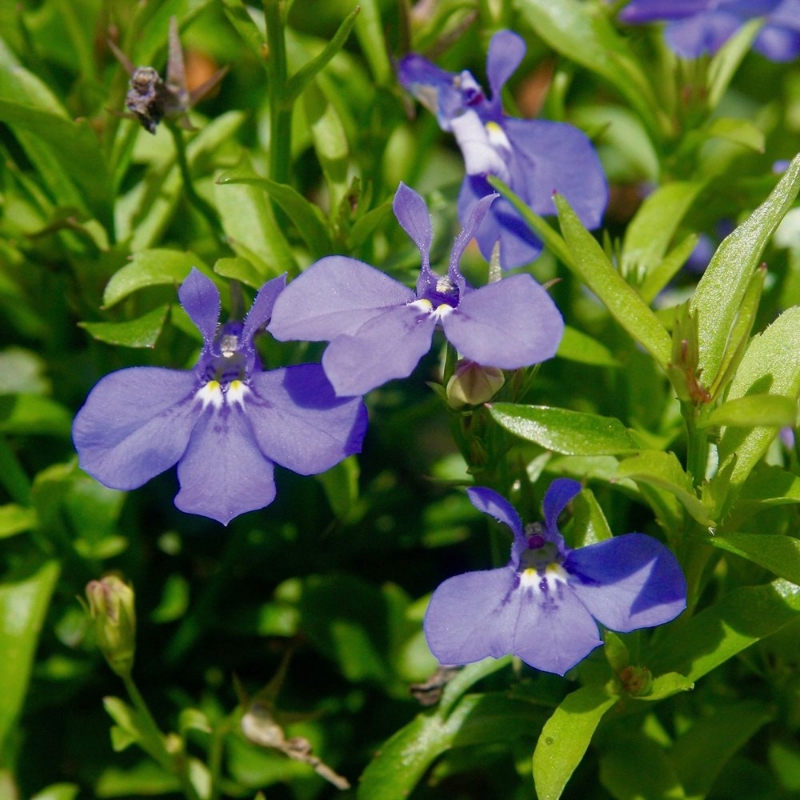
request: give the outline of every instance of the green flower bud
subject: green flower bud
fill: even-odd
[[[467,359],[463,359],[458,362],[455,372],[447,383],[446,394],[449,405],[454,409],[459,409],[466,405],[479,405],[492,399],[504,384],[505,380],[502,370],[494,367],[485,367]]]
[[[133,590],[119,575],[110,574],[97,581],[92,581],[87,585],[86,590],[90,614],[94,622],[97,643],[113,671],[121,676],[129,675],[133,666],[135,650],[135,598]]]

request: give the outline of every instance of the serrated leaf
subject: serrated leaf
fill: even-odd
[[[20,506],[12,503],[0,506],[0,539],[9,537],[31,529],[35,527],[37,519],[36,514],[34,509]]]
[[[633,434],[614,418],[550,407],[519,405],[508,403],[496,403],[489,406],[489,413],[499,424],[514,435],[558,453],[579,456],[590,456],[628,454],[639,451],[642,447]]]
[[[690,477],[683,469],[676,455],[672,452],[648,450],[620,462],[617,472],[618,478],[629,478],[635,481],[666,490],[675,496],[694,519],[706,527],[714,526],[714,522],[709,516],[708,511],[696,494]]]
[[[315,260],[333,251],[332,242],[324,216],[319,208],[307,200],[291,186],[275,182],[268,178],[258,176],[247,169],[239,168],[222,173],[216,180],[220,185],[233,184],[245,184],[257,187],[267,192],[278,204],[294,224]]]
[[[105,288],[103,299],[104,308],[112,306],[131,294],[144,288],[159,285],[173,285],[177,287],[184,281],[194,266],[209,277],[222,284],[197,255],[190,251],[186,252],[168,249],[154,248],[135,253],[129,262],[112,276]]]
[[[620,367],[620,363],[616,360],[610,350],[596,339],[569,326],[566,326],[557,353],[558,357],[577,362],[598,366]]]
[[[800,190],[800,154],[792,162],[766,201],[759,207],[721,243],[704,273],[691,300],[691,309],[697,315],[699,332],[700,352],[699,366],[706,385],[711,385],[720,369],[733,324],[754,271],[757,267],[765,246]]]
[[[739,365],[728,392],[727,399],[731,401],[763,392],[796,400],[800,391],[800,307],[794,307],[785,312],[761,334],[752,339]],[[764,454],[779,430],[778,425],[756,427],[749,429],[728,426],[722,430],[719,447],[720,468],[724,469],[734,461],[730,477],[732,488],[741,485]]]
[[[736,554],[757,564],[772,572],[777,576],[800,585],[800,540],[787,535],[767,534],[727,533],[723,535],[711,536],[707,542],[717,548]]]
[[[657,363],[664,369],[669,362],[671,355],[671,340],[666,330],[650,308],[644,302],[639,295],[621,276],[613,266],[596,240],[584,227],[563,196],[555,194],[554,199],[565,241],[572,255],[572,265],[566,264],[598,297],[621,326],[654,357]]]
[[[539,800],[558,800],[569,779],[585,754],[596,728],[603,716],[620,699],[615,696],[609,696],[603,687],[590,685],[581,687],[567,696],[544,726],[533,754],[533,776]]]
[[[150,348],[154,347],[161,332],[169,310],[169,305],[163,305],[136,319],[123,322],[83,322],[78,324],[89,332],[96,340],[111,344],[136,348]]]
[[[741,587],[720,598],[711,606],[704,609],[684,624],[676,626],[658,645],[652,655],[649,665],[653,672],[677,672],[695,681],[757,641],[777,631],[789,622],[797,619],[800,612],[800,586],[779,578],[767,585]]]

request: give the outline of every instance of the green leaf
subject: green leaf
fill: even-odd
[[[640,294],[645,303],[651,303],[655,298],[667,285],[685,264],[695,247],[700,237],[696,234],[692,234],[680,241],[664,258],[657,266],[648,273],[640,288]]]
[[[533,755],[533,774],[538,800],[559,800],[567,782],[585,754],[596,728],[603,716],[618,700],[618,696],[609,696],[604,687],[590,685],[581,687],[567,696],[544,726]]]
[[[77,784],[60,783],[53,784],[43,789],[31,798],[31,800],[75,800],[78,796],[80,788]]]
[[[0,539],[9,537],[31,529],[35,527],[37,519],[36,514],[34,509],[24,507],[14,504],[7,504],[0,507]]]
[[[788,398],[794,402],[800,393],[800,307],[794,307],[785,312],[761,334],[752,338],[728,390],[728,402],[764,393]],[[742,484],[756,464],[762,457],[780,429],[777,425],[760,425],[750,429],[728,426],[722,430],[719,447],[720,470],[724,469],[733,463],[730,480],[733,488]]]
[[[647,798],[658,798],[662,800],[685,800],[686,796],[668,754],[661,744],[649,738],[643,732],[629,733],[625,732],[604,740],[600,756],[600,782],[616,800],[643,800]]]
[[[737,588],[723,597],[685,623],[675,625],[654,651],[649,665],[653,673],[678,672],[695,681],[757,641],[777,631],[789,622],[797,619],[800,612],[800,586],[778,578],[770,584]]]
[[[268,53],[266,38],[256,24],[248,11],[247,5],[241,0],[222,0],[222,5],[226,17],[253,54],[259,60],[265,59]]]
[[[713,713],[697,717],[691,726],[677,740],[672,749],[672,759],[681,782],[689,797],[705,797],[711,789],[714,780],[727,762],[772,717],[763,706],[754,702],[739,702],[718,706]]]
[[[708,71],[708,108],[712,111],[716,108],[728,87],[741,62],[750,51],[753,42],[764,22],[763,17],[747,21],[720,49],[711,60]]]
[[[651,86],[626,40],[617,34],[604,11],[576,0],[560,0],[556,4],[550,0],[515,0],[516,10],[548,45],[577,63],[598,74],[611,83],[638,113],[652,135],[659,139],[669,128],[669,122],[659,107]]]
[[[705,185],[702,181],[678,181],[661,186],[646,198],[628,226],[623,240],[622,263],[622,273],[626,275],[634,274],[638,283],[643,283],[651,272],[661,264],[668,247],[679,225]]]
[[[691,309],[697,314],[700,340],[700,367],[706,385],[711,385],[716,377],[722,363],[730,334],[752,276],[761,258],[764,248],[800,190],[800,154],[794,159],[769,197],[744,223],[739,226],[721,243],[699,283],[691,302]]]
[[[539,406],[518,405],[510,403],[496,403],[489,406],[489,413],[500,425],[513,434],[555,452],[570,455],[589,456],[627,454],[639,451],[642,447],[632,432],[625,428],[620,421],[614,418],[562,409]]]
[[[696,494],[690,477],[683,469],[676,455],[672,452],[647,450],[623,461],[618,465],[617,478],[627,478],[668,491],[675,496],[694,519],[704,526],[709,527],[715,524],[709,516],[708,511]]]
[[[765,140],[765,134],[751,122],[745,119],[721,117],[714,119],[704,132],[710,137],[722,138],[747,147],[757,152],[764,152]]]
[[[372,209],[356,220],[349,232],[347,239],[347,245],[348,249],[353,250],[359,247],[365,241],[382,225],[385,220],[391,216],[393,199],[389,198],[378,206]]]
[[[361,11],[355,25],[360,47],[369,65],[376,84],[381,86],[391,85],[394,79],[394,72],[389,55],[391,51],[384,36],[384,24],[381,14],[380,5],[377,0],[359,0]]]
[[[736,533],[727,533],[723,535],[713,536],[707,540],[710,545],[735,554],[751,561],[769,570],[777,576],[800,585],[800,540],[787,535]]]
[[[255,289],[260,289],[263,285],[265,281],[261,274],[257,271],[250,261],[240,256],[229,258],[221,258],[216,261],[214,265],[214,272],[222,277],[239,281]]]
[[[593,493],[589,487],[585,487],[573,500],[573,512],[574,510],[572,533],[573,538],[571,544],[576,547],[581,547],[611,538],[613,535],[604,514]]]
[[[136,348],[150,348],[154,347],[161,332],[169,310],[169,305],[162,305],[136,319],[123,322],[82,322],[78,325],[87,330],[94,339],[111,344]]]
[[[43,434],[59,436],[70,436],[72,423],[72,415],[64,406],[52,399],[41,395],[20,394],[0,396],[0,433],[31,434]]]
[[[275,220],[271,204],[262,189],[244,184],[223,184],[216,182],[215,187],[215,200],[228,241],[236,254],[250,260],[262,277],[262,282],[285,272],[296,274],[297,266],[286,238]],[[254,174],[249,158],[244,153],[238,169]]]
[[[245,184],[259,187],[268,193],[278,204],[294,224],[315,259],[332,252],[333,248],[331,239],[324,216],[319,208],[307,200],[291,186],[277,183],[268,178],[258,176],[246,169],[235,169],[223,173],[216,179],[219,185],[236,184]]]
[[[664,369],[669,362],[671,355],[671,339],[662,324],[633,288],[625,281],[613,266],[596,240],[584,227],[563,196],[555,194],[554,201],[557,208],[563,235],[572,256],[572,265],[566,264],[600,299],[623,328],[654,357],[657,363]]]
[[[800,503],[800,478],[778,466],[757,465],[742,487],[737,497],[735,511],[744,505],[763,506],[771,506]]]
[[[620,363],[616,360],[610,350],[596,339],[569,326],[566,326],[557,353],[559,357],[576,362],[599,366],[619,367]]]
[[[131,294],[144,288],[157,285],[169,285],[180,286],[194,266],[209,277],[217,278],[197,255],[190,251],[182,251],[167,249],[148,249],[134,254],[129,262],[112,276],[105,288],[103,299],[104,308],[112,306]],[[223,284],[217,279],[218,286]]]
[[[0,686],[2,686],[3,700],[0,704],[0,752],[7,752],[8,738],[14,729],[25,699],[39,637],[52,594],[60,573],[60,564],[54,560],[35,560],[31,559],[6,572],[0,585],[0,654]]]
[[[683,692],[692,690],[694,687],[694,682],[679,673],[671,672],[658,676],[653,679],[651,690],[648,694],[634,697],[630,699],[649,702],[658,701]]]
[[[317,478],[322,485],[331,508],[338,519],[344,521],[358,511],[357,507],[359,496],[359,477],[360,473],[358,460],[354,455],[347,458],[332,468],[317,476]]]
[[[731,400],[714,409],[706,418],[698,421],[698,428],[727,425],[732,427],[753,428],[758,426],[789,427],[794,426],[797,414],[796,404],[794,400],[784,396],[767,394],[753,394]]]

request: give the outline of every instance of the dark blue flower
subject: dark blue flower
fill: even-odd
[[[662,20],[667,21],[666,38],[669,45],[678,55],[687,58],[695,58],[705,53],[713,54],[748,20],[758,17],[765,17],[764,24],[753,43],[753,48],[771,61],[784,62],[792,60],[800,54],[800,0],[633,0],[620,12],[619,19],[629,23],[643,23]]]
[[[638,532],[622,535],[575,550],[566,546],[557,526],[558,515],[581,488],[578,482],[561,478],[552,483],[544,497],[544,524],[523,525],[515,510],[497,493],[484,487],[467,490],[473,506],[510,527],[514,537],[510,561],[505,567],[459,575],[448,579],[433,592],[424,620],[424,631],[431,651],[442,664],[459,665],[512,653],[537,669],[562,675],[601,643],[596,622],[619,633],[672,621],[686,606],[686,581],[673,554],[659,541]]]
[[[590,228],[599,226],[609,196],[604,173],[591,143],[581,131],[566,123],[511,118],[502,113],[501,89],[521,62],[526,49],[523,39],[508,30],[495,33],[489,46],[487,71],[491,92],[489,99],[468,70],[457,74],[442,70],[418,54],[409,54],[398,63],[399,82],[436,116],[442,129],[454,133],[463,155],[467,174],[459,198],[459,217],[464,225],[478,200],[494,191],[486,178],[491,175],[499,177],[538,214],[555,214],[552,195],[557,192],[564,195],[585,225]],[[498,241],[501,266],[505,268],[519,267],[535,259],[542,251],[542,244],[507,200],[501,199],[494,203],[475,236],[487,261]]]
[[[417,193],[401,183],[394,200],[394,211],[398,221],[419,248],[422,262],[416,292],[363,262],[340,256],[324,257],[291,282],[275,303],[269,330],[278,340],[330,341],[321,362],[338,395],[363,394],[389,380],[409,376],[420,359],[430,348],[434,331],[440,324],[448,340],[466,357],[485,366],[513,369],[537,363],[554,356],[563,333],[563,319],[547,292],[528,275],[518,274],[474,290],[468,285],[458,268],[461,256],[496,195],[487,196],[474,205],[463,230],[453,248],[447,276],[439,276],[431,270],[429,256],[433,232],[425,203]]]
[[[82,469],[110,488],[128,490],[137,488],[177,462],[181,488],[174,502],[181,511],[203,515],[225,524],[241,513],[267,506],[275,497],[273,462],[305,475],[323,472],[351,454],[359,452],[366,427],[366,412],[359,398],[337,398],[321,367],[313,363],[263,372],[252,339],[268,320],[275,300],[285,285],[285,275],[271,280],[259,292],[244,322],[230,322],[218,327],[220,296],[212,281],[194,268],[178,291],[182,306],[203,335],[204,346],[194,371],[182,371],[153,367],[136,367],[109,374],[95,386],[73,424],[73,437]]]

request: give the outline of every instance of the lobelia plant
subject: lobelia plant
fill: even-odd
[[[337,398],[320,365],[313,364],[263,371],[253,338],[268,321],[276,299],[286,284],[283,275],[262,286],[244,322],[232,321],[219,326],[220,294],[211,280],[194,268],[179,289],[180,303],[203,335],[203,347],[197,364],[191,372],[152,367],[136,367],[109,374],[95,386],[73,422],[73,438],[82,469],[110,488],[131,490],[177,463],[181,488],[174,501],[181,511],[207,516],[226,525],[239,514],[269,505],[275,497],[274,462],[305,476],[322,472],[360,450],[366,427],[366,411],[359,397]]]
[[[469,286],[458,268],[461,257],[497,195],[486,196],[475,204],[453,248],[446,277],[435,274],[429,265],[432,230],[426,204],[416,192],[401,183],[392,204],[398,221],[420,250],[421,268],[415,291],[410,289],[372,267],[355,259],[338,256],[322,258],[293,281],[276,301],[268,329],[278,340],[330,341],[321,362],[338,395],[363,394],[389,380],[409,376],[423,354],[429,350],[434,330],[440,325],[447,339],[467,358],[484,366],[513,369],[538,363],[554,356],[563,333],[563,319],[549,295],[530,275],[515,275],[476,289]]]
[[[509,527],[514,536],[509,563],[501,568],[471,572],[449,578],[434,591],[424,617],[424,633],[431,650],[442,664],[458,665],[513,653],[535,669],[563,675],[602,643],[596,623],[621,633],[663,624],[677,617],[686,606],[687,584],[674,554],[654,537],[632,532],[574,550],[566,545],[556,523],[561,512],[581,490],[580,482],[560,478],[551,483],[544,497],[544,525],[535,523],[524,525],[513,507],[501,495],[483,486],[466,490],[472,505]]]
[[[517,119],[504,114],[501,95],[504,86],[523,59],[526,49],[523,39],[512,31],[502,30],[493,36],[489,46],[486,69],[492,96],[488,97],[469,71],[454,74],[443,70],[415,52],[402,58],[397,65],[398,79],[402,86],[435,115],[442,129],[453,133],[464,157],[466,176],[462,184],[458,202],[459,218],[465,227],[478,201],[494,192],[487,178],[494,175],[510,186],[513,192],[539,214],[555,214],[552,196],[556,191],[566,197],[585,226],[591,228],[599,227],[608,199],[608,188],[602,167],[589,139],[573,125],[550,121]],[[504,198],[494,202],[475,235],[482,253],[488,261],[497,244],[501,266],[506,269],[523,266],[540,256],[543,244]]]

